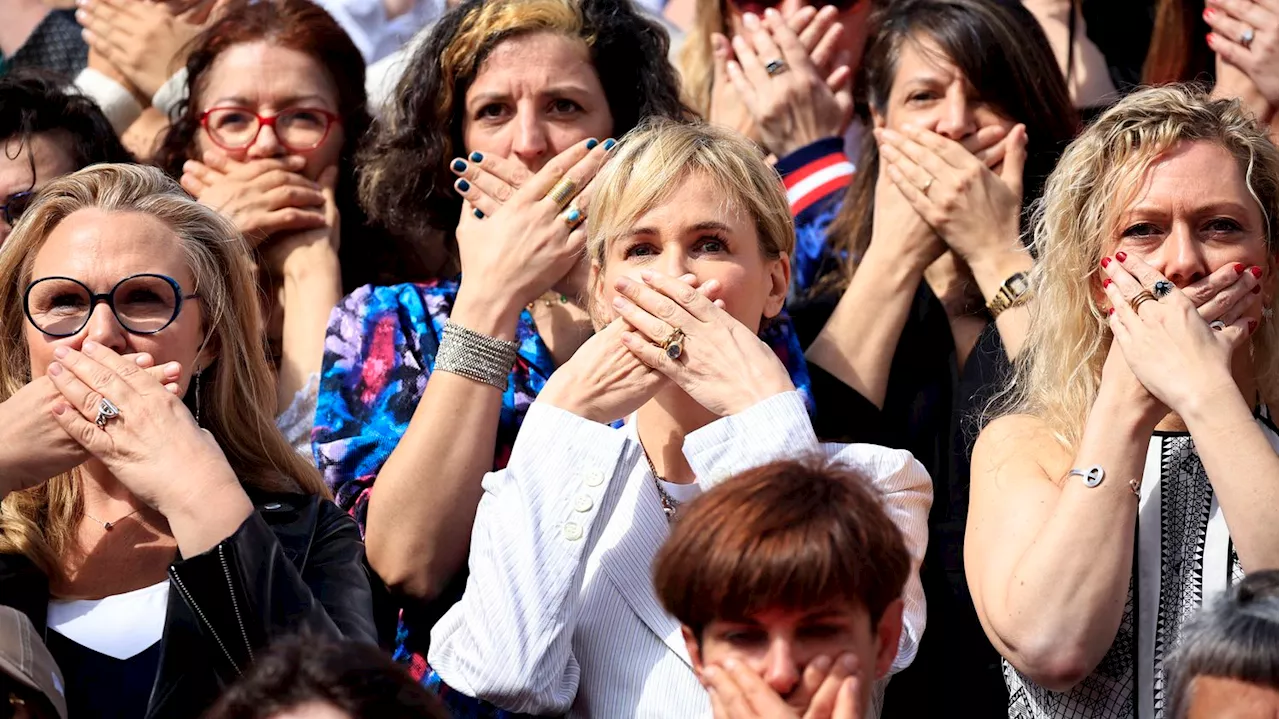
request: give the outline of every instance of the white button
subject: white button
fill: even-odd
[[[594,505],[592,498],[589,495],[581,494],[574,498],[573,507],[575,511],[584,513],[590,511]]]
[[[587,473],[584,480],[587,486],[594,487],[602,485],[605,480],[605,476],[603,472],[596,471],[596,472]]]
[[[566,539],[570,541],[576,541],[581,539],[583,534],[581,525],[574,522],[567,522],[563,528],[563,534]]]

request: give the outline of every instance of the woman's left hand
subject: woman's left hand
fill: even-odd
[[[1203,18],[1213,31],[1207,38],[1209,46],[1221,58],[1246,74],[1273,109],[1277,106],[1280,59],[1280,16],[1276,0],[1207,0]],[[1251,35],[1252,39],[1247,45],[1242,41]]]
[[[1017,125],[1003,139],[1006,146],[1000,173],[996,174],[960,144],[928,130],[908,126],[902,133],[886,129],[875,130],[888,175],[917,212],[970,267],[978,267],[989,261],[994,262],[1018,243],[1027,137],[1025,126]]]
[[[175,14],[166,3],[147,0],[79,0],[75,19],[84,27],[83,38],[92,50],[109,62],[149,101],[172,75],[185,64],[185,52],[190,42],[205,28],[212,17],[211,6],[218,3],[198,2],[181,14]]]
[[[616,288],[620,294],[614,301],[614,310],[638,331],[624,333],[622,339],[625,346],[647,365],[661,372],[708,410],[721,417],[736,414],[774,395],[794,390],[794,385],[787,371],[772,349],[745,326],[706,296],[719,291],[715,280],[704,283],[701,293],[691,285],[655,272],[644,271],[641,282],[625,277],[617,279]],[[681,354],[673,360],[658,344],[667,340],[677,328],[684,334]]]
[[[340,217],[336,202],[335,193],[338,171],[337,166],[330,166],[321,172],[318,180],[324,200],[323,209],[325,225],[319,228],[299,231],[274,237],[259,246],[266,267],[277,276],[296,276],[302,274],[313,274],[320,270],[326,270],[331,274],[338,266],[337,254],[340,246]]]
[[[55,350],[56,361],[49,366],[48,375],[66,400],[52,410],[62,428],[127,487],[132,494],[167,517],[196,515],[202,505],[230,492],[243,492],[233,471],[212,435],[200,428],[179,397],[135,363],[88,339],[80,351],[65,347]],[[101,429],[94,423],[103,397],[118,407],[119,416],[107,420]]]
[[[1142,302],[1135,311],[1129,302],[1143,290],[1152,291],[1157,282],[1169,282],[1161,274],[1137,257],[1119,251],[1102,269],[1110,279],[1104,289],[1112,306],[1109,324],[1132,372],[1153,396],[1176,413],[1184,415],[1195,408],[1197,402],[1224,392],[1238,392],[1230,367],[1233,352],[1244,344],[1257,326],[1257,320],[1248,312],[1232,313],[1221,330],[1212,329],[1189,298],[1176,286],[1164,297]]]

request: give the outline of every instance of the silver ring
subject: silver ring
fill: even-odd
[[[1239,42],[1245,49],[1249,49],[1255,37],[1255,31],[1253,27],[1249,27],[1240,35]]]
[[[765,65],[765,69],[768,75],[773,76],[779,75],[787,71],[788,67],[785,61],[780,58],[770,61]]]
[[[927,195],[930,188],[934,181],[934,177],[929,177],[925,184],[921,189],[921,193]]]
[[[1158,300],[1168,295],[1173,291],[1175,287],[1173,283],[1167,280],[1162,279],[1155,282],[1152,288],[1152,293]]]
[[[1216,331],[1223,331],[1226,326],[1224,322],[1220,320],[1216,320],[1209,323],[1210,328]]]
[[[95,423],[99,429],[104,429],[109,420],[120,417],[120,409],[104,396],[100,401],[97,414],[95,419]]]

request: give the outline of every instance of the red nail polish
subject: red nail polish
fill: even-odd
[[[1261,267],[1257,266],[1253,266],[1249,268],[1249,269],[1252,274],[1257,278],[1261,278],[1263,271]]]
[[[1242,263],[1236,263],[1233,265],[1233,269],[1237,275],[1242,275],[1245,270],[1245,265]]]
[[[1113,281],[1111,278],[1107,278],[1103,280],[1102,286],[1104,289],[1108,288],[1112,283],[1113,285]]]
[[[1112,316],[1115,312],[1115,309],[1116,308],[1112,307],[1108,309],[1108,316]]]
[[[1248,326],[1248,330],[1249,334],[1252,334],[1258,326],[1258,322],[1255,320],[1250,320]]]
[[[1123,263],[1127,258],[1127,254],[1123,252],[1116,252],[1115,257],[1119,262]]]
[[[1260,285],[1256,285],[1251,291],[1252,294],[1258,294],[1260,293],[1262,289]]]
[[[1207,43],[1211,48],[1214,44],[1213,37],[1213,33],[1207,33],[1205,37]]]
[[[1206,8],[1203,12],[1203,17],[1205,20],[1209,20],[1215,12],[1212,8]]]
[[[1105,268],[1109,265],[1112,260],[1110,256],[1102,258],[1101,263],[1101,267]]]

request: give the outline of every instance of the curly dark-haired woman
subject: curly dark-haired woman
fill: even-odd
[[[363,58],[333,18],[308,0],[232,1],[225,14],[197,39],[186,64],[188,101],[180,107],[157,155],[157,163],[197,199],[231,219],[255,248],[266,298],[270,348],[278,367],[277,399],[280,425],[291,443],[309,453],[310,432],[325,329],[330,312],[344,293],[376,279],[382,267],[404,267],[404,259],[392,260],[356,202],[355,150],[371,124],[365,95]]]
[[[428,628],[459,594],[484,473],[503,467],[524,414],[555,367],[563,363],[592,332],[585,310],[576,304],[584,282],[581,220],[584,197],[574,197],[592,179],[617,137],[648,116],[686,118],[674,70],[667,64],[667,35],[661,27],[617,0],[470,0],[443,17],[413,58],[361,157],[360,196],[368,212],[433,269],[420,283],[362,287],[343,299],[329,324],[313,441],[317,460],[340,505],[352,511],[373,544],[371,564],[405,598],[403,658],[425,655]]]

